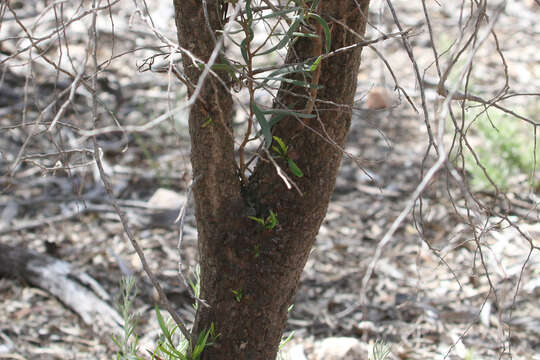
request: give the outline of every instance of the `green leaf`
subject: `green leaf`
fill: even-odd
[[[251,105],[256,118],[261,128],[261,131],[265,140],[265,144],[266,148],[269,148],[272,142],[272,138],[270,125],[266,119],[264,114],[260,108],[259,108],[255,102],[254,101]]]
[[[236,301],[239,302],[240,302],[243,296],[242,290],[231,290],[231,291],[234,295]]]
[[[160,349],[160,350],[165,353],[172,359],[189,360],[187,356],[183,353],[176,350],[172,345],[166,348],[165,348],[163,344],[162,345]]]
[[[331,49],[331,33],[328,24],[322,17],[317,14],[313,13],[309,13],[307,17],[312,17],[322,26],[325,36],[325,40],[326,53],[329,53]]]
[[[247,64],[249,63],[249,59],[247,51],[247,38],[243,40],[240,45],[240,48],[242,56],[245,62],[245,64]]]
[[[201,126],[203,128],[205,128],[212,124],[213,124],[213,120],[209,115]]]
[[[210,68],[215,71],[225,71],[232,74],[235,73],[242,71],[240,70],[245,66],[237,65],[232,66],[234,65],[227,63],[219,63],[211,66]],[[206,63],[201,63],[197,65],[200,70],[204,70],[205,66],[206,68]]]
[[[165,344],[161,344],[159,350],[169,356],[169,358],[175,358],[175,354],[173,352],[169,351],[170,350],[163,345]],[[185,358],[184,356],[182,360],[185,360]]]
[[[310,72],[314,72],[316,70],[320,63],[322,59],[322,55],[320,55],[313,63],[310,67],[309,70]]]
[[[252,22],[253,18],[253,14],[251,6],[251,0],[246,0],[245,10],[247,18],[249,22]]]
[[[194,350],[193,349],[192,356],[194,360],[195,360],[199,359],[207,344],[207,341],[210,334],[210,330],[206,330],[201,333],[201,334],[198,339],[197,343]]]
[[[316,34],[310,33],[299,32],[295,32],[292,34],[296,37],[314,38],[317,38],[320,37]]]
[[[173,344],[172,338],[166,323],[165,322],[160,312],[158,305],[156,303],[155,308],[155,310],[158,323],[161,329],[163,334],[167,340],[170,344]]]
[[[285,144],[282,139],[276,136],[273,136],[273,138],[278,144],[281,150],[279,153],[282,155],[286,155],[288,150],[288,146],[286,145]]]
[[[294,175],[298,177],[303,177],[304,174],[294,161],[292,159],[288,158],[288,162],[289,168]]]
[[[273,11],[266,15],[257,18],[257,20],[261,20],[269,18],[281,17],[283,15],[293,12],[295,12],[301,8],[298,7],[286,7],[288,8],[274,12]]]
[[[295,334],[295,331],[292,331],[286,339],[281,341],[279,347],[280,350],[282,350],[285,345],[292,339]]]
[[[265,228],[269,230],[273,229],[277,224],[278,222],[277,215],[271,210],[269,211],[270,215],[267,218],[265,222]]]
[[[278,146],[274,146],[273,144],[272,148],[278,155],[282,155],[281,150]]]
[[[284,114],[277,114],[271,118],[269,123],[270,127],[271,127],[277,124],[282,119],[287,115]]]
[[[275,70],[268,75],[263,78],[256,78],[256,80],[263,80],[256,88],[260,88],[264,86],[268,81],[273,80],[281,81],[282,77],[277,75],[287,75],[297,73],[305,73],[310,68],[306,64],[302,63],[303,64],[297,64],[289,66],[285,66],[279,69]]]
[[[277,109],[273,108],[273,109],[263,111],[264,114],[272,114],[278,116],[289,116],[301,118],[314,118],[317,116],[314,114],[308,114],[292,111],[294,110],[284,109]]]
[[[257,222],[259,224],[264,227],[265,226],[265,222],[264,219],[253,216],[248,216],[248,218],[252,220]]]
[[[263,55],[274,52],[286,46],[293,36],[293,33],[296,31],[300,24],[303,18],[303,16],[298,16],[296,20],[292,23],[288,31],[287,32],[279,42],[279,43],[274,46],[271,48],[261,53],[256,54],[257,56],[262,55]]]
[[[314,0],[311,5],[310,7],[310,11],[314,11],[316,8],[319,2],[319,0]]]
[[[303,81],[289,78],[281,77],[268,77],[264,79],[267,80],[273,80],[292,84],[296,86],[307,88],[315,88],[319,89],[323,87],[320,85],[316,85],[310,82]],[[308,77],[312,77],[310,73]]]

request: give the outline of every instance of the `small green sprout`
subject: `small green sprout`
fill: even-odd
[[[322,59],[322,55],[320,55],[313,63],[310,67],[309,70],[310,72],[314,72],[318,67]]]
[[[373,346],[372,353],[372,360],[384,360],[388,358],[391,353],[390,347],[389,347],[387,343],[382,340],[376,340]]]
[[[303,173],[299,167],[297,165],[292,159],[288,158],[287,160],[288,162],[289,168],[294,175],[298,177],[303,177]]]
[[[161,359],[167,356],[167,359],[184,360],[200,360],[203,352],[205,348],[213,345],[218,336],[215,332],[214,323],[211,323],[210,328],[202,330],[195,343],[190,340],[184,338],[181,334],[177,334],[178,326],[174,325],[170,320],[166,321],[163,317],[157,304],[155,310],[158,323],[161,329],[161,338],[158,342],[153,352],[149,351],[152,355],[152,359]]]
[[[261,226],[267,230],[271,230],[275,228],[275,227],[278,223],[277,215],[271,210],[270,209],[268,217],[266,219],[257,217],[255,216],[248,216],[248,218],[256,222],[261,225]]]
[[[234,295],[235,300],[238,302],[240,302],[243,296],[243,294],[242,290],[231,290],[231,291]]]
[[[276,136],[273,136],[273,138],[279,146],[274,145],[272,148],[279,156],[283,157],[287,157],[288,146],[284,143],[282,139]]]
[[[289,157],[288,152],[289,147],[286,145],[282,139],[276,136],[272,136],[277,145],[273,145],[272,148],[278,157],[286,159],[290,170],[295,176],[299,177],[303,177],[303,173],[294,160]]]
[[[205,120],[203,124],[200,126],[203,128],[205,128],[211,125],[213,125],[213,121],[212,117],[208,116]]]

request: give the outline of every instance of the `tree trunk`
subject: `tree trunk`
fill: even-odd
[[[201,273],[201,298],[205,299],[209,307],[199,306],[194,326],[195,335],[214,324],[218,343],[205,351],[203,358],[207,360],[267,360],[275,358],[287,317],[287,309],[293,300],[301,274],[325,214],[334,186],[351,117],[351,111],[360,61],[361,47],[328,58],[322,61],[316,107],[318,118],[303,121],[293,118],[283,118],[272,130],[273,135],[279,136],[290,148],[289,153],[304,173],[302,178],[292,177],[304,195],[294,190],[288,190],[270,162],[260,160],[247,184],[243,184],[236,169],[232,133],[232,97],[220,82],[209,76],[191,112],[189,121],[192,144],[192,167],[195,180],[194,193],[198,233]],[[203,4],[200,0],[174,0],[180,45],[205,62],[209,59],[215,44],[204,17]],[[331,19],[336,19],[358,34],[364,34],[369,0],[321,0],[319,12],[331,26],[332,50],[353,44],[360,39]],[[274,106],[311,110],[305,94],[299,89],[282,86]],[[316,40],[301,37],[289,51],[286,61],[291,63],[313,57]],[[255,212],[259,217],[267,217],[271,209],[276,214],[280,224],[270,231],[247,217]],[[200,69],[192,65],[191,59],[183,55],[185,74],[194,85],[200,77]],[[207,0],[209,24],[213,29],[219,29],[219,21],[215,10],[221,0]],[[285,161],[277,161],[283,170],[288,169]],[[213,126],[203,126],[210,117]]]

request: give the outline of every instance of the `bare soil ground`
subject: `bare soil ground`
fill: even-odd
[[[393,81],[376,54],[365,48],[352,128],[336,189],[306,269],[289,320],[289,331],[296,331],[292,344],[302,343],[309,358],[313,358],[314,342],[332,336],[352,336],[369,343],[382,338],[392,347],[391,359],[540,359],[540,255],[536,247],[540,245],[540,197],[526,176],[515,178],[504,192],[511,206],[491,189],[473,193],[478,200],[505,214],[512,223],[480,210],[478,218],[467,212],[467,197],[445,169],[438,172],[423,196],[384,248],[366,288],[361,283],[379,242],[406,205],[425,172],[436,160],[433,150],[425,157],[428,141],[419,92],[410,61],[399,38],[377,45],[420,111],[416,113],[403,97],[391,96],[392,109],[374,111],[366,108],[366,93],[374,87],[385,87],[392,93]],[[153,312],[154,293],[106,195],[90,157],[75,153],[70,159],[54,157],[28,158],[13,172],[12,166],[24,144],[24,156],[80,147],[81,133],[67,127],[29,138],[33,129],[14,125],[34,121],[55,94],[67,86],[48,65],[37,60],[29,83],[24,79],[28,67],[15,56],[4,63],[0,102],[0,184],[0,242],[50,253],[94,277],[112,296],[119,294],[119,279],[128,271],[137,276],[139,293],[134,307],[140,318],[141,349],[151,348],[160,332]],[[178,275],[178,229],[165,214],[151,215],[146,202],[159,188],[169,188],[184,198],[190,180],[189,139],[185,117],[178,115],[143,133],[109,133],[98,136],[116,196],[167,295],[186,319],[193,319],[192,299]],[[47,292],[14,279],[0,279],[0,358],[25,359],[111,359],[116,351],[109,332],[84,322]],[[100,77],[101,99],[124,126],[148,122],[182,102],[182,87],[166,74],[144,71],[143,60],[157,52],[154,38],[127,3],[113,8],[114,32],[106,21],[100,23],[103,57],[108,59],[114,41],[114,55],[140,47],[139,51],[114,59]],[[518,93],[540,93],[540,61],[538,42],[540,6],[530,1],[509,1],[495,29],[507,61],[511,89]],[[420,70],[436,77],[421,5],[411,1],[394,1],[403,26],[420,29],[411,40]],[[481,49],[475,59],[474,94],[488,98],[504,84],[504,72],[493,41]],[[433,3],[428,6],[441,53],[459,33],[460,2]],[[192,206],[188,206],[183,231],[182,265],[186,273],[197,265],[196,228]],[[82,87],[61,121],[88,130],[90,96]],[[154,1],[149,8],[160,29],[171,39],[175,39],[171,1]],[[383,2],[373,1],[371,18],[380,30],[391,33],[393,21]],[[86,28],[82,22],[70,28],[73,41],[71,57],[84,55]],[[507,106],[537,117],[538,97],[514,97]],[[1,25],[1,40],[20,33],[12,13],[7,10]],[[430,113],[441,102],[435,88],[425,90]],[[36,16],[34,7],[25,2],[16,2],[18,15]],[[0,40],[3,60],[22,45]],[[98,128],[113,125],[104,112]],[[376,37],[379,33],[371,27],[367,37]],[[486,141],[472,134],[477,144]],[[24,106],[25,90],[30,106]]]

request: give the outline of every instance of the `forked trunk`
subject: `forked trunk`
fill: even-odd
[[[232,122],[232,98],[221,82],[209,75],[191,112],[189,121],[192,144],[192,164],[195,183],[194,190],[201,269],[201,296],[210,306],[199,306],[194,327],[195,335],[213,325],[218,336],[216,345],[208,348],[202,358],[208,360],[271,360],[275,358],[287,317],[287,309],[293,300],[301,274],[324,216],[333,190],[346,136],[349,128],[359,66],[361,47],[322,60],[316,104],[308,104],[309,93],[300,89],[282,86],[274,106],[294,108],[298,111],[309,109],[318,114],[318,118],[301,121],[294,118],[283,118],[271,131],[291,147],[288,153],[305,175],[300,178],[291,175],[303,194],[287,189],[270,161],[260,161],[244,187],[236,170]],[[215,44],[207,25],[217,30],[220,22],[216,10],[222,0],[206,0],[209,21],[205,21],[202,0],[174,0],[180,45],[205,62],[209,60]],[[330,25],[333,51],[360,41],[350,30],[362,35],[365,30],[369,0],[321,0],[319,13]],[[304,38],[296,42],[287,57],[287,62],[296,62],[313,57],[317,47],[316,40]],[[248,218],[249,214],[267,217],[271,210],[277,214],[279,224],[269,231]],[[201,71],[192,64],[190,57],[183,55],[184,71],[193,85],[197,84]],[[277,161],[284,171],[288,171],[286,162]],[[226,74],[221,74],[226,82]]]

